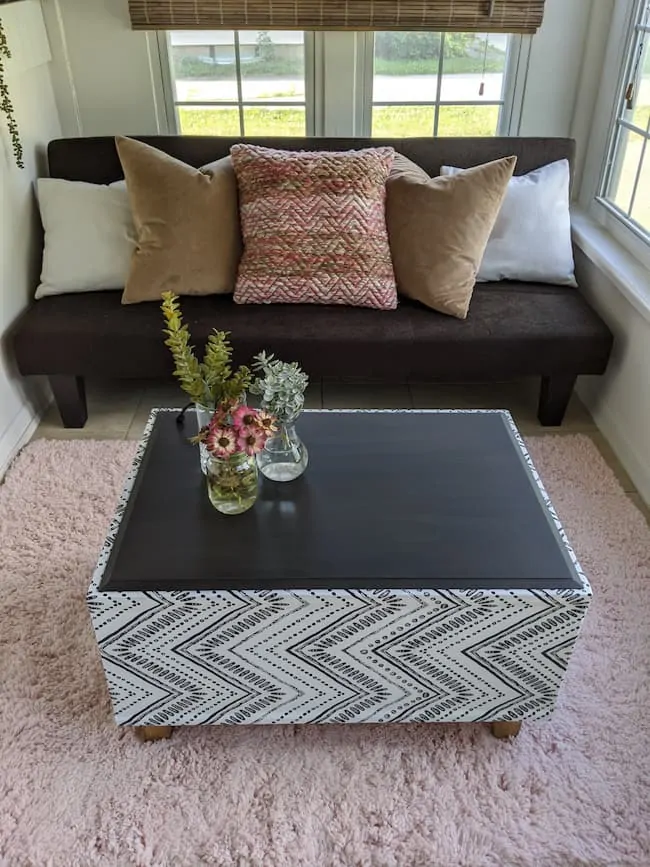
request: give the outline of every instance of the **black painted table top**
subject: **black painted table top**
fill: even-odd
[[[329,588],[540,589],[580,588],[580,582],[504,413],[338,412],[303,412],[296,427],[309,449],[310,461],[305,476],[288,484],[261,480],[260,495],[254,508],[240,516],[223,516],[210,505],[196,447],[186,441],[195,430],[192,416],[179,428],[174,412],[159,412],[100,586],[100,590],[303,589]]]

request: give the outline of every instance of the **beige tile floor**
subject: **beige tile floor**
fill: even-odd
[[[650,522],[650,509],[642,500],[629,476],[619,462],[609,444],[597,428],[591,416],[577,396],[573,397],[561,428],[542,428],[536,418],[538,381],[525,379],[513,382],[467,385],[430,384],[388,385],[334,381],[310,384],[306,399],[306,407],[331,409],[346,408],[407,409],[448,408],[506,408],[511,411],[520,430],[525,435],[584,433],[591,437],[619,479],[625,491]],[[79,430],[63,429],[56,407],[51,406],[36,432],[34,438],[83,439],[139,439],[152,407],[179,407],[185,403],[183,393],[173,384],[132,381],[92,381],[87,383],[89,417],[85,427]]]

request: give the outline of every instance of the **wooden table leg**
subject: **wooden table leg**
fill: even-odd
[[[173,731],[173,726],[165,726],[149,725],[147,726],[141,726],[136,728],[137,736],[144,742],[153,741],[171,738]]]
[[[506,738],[515,737],[519,734],[521,727],[521,721],[493,721],[491,724],[491,730],[494,737],[501,739]]]

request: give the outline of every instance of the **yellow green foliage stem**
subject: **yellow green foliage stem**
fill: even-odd
[[[184,324],[178,296],[171,292],[165,292],[162,297],[161,308],[165,322],[164,332],[167,336],[165,342],[171,351],[175,366],[174,375],[178,378],[181,388],[189,395],[193,402],[207,406],[215,406],[223,401],[237,399],[251,385],[252,377],[249,367],[241,366],[234,372],[231,365],[232,349],[227,332],[214,330],[209,336],[203,361],[199,361],[192,346],[188,326]]]

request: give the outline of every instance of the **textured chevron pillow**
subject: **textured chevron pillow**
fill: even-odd
[[[385,185],[395,155],[391,147],[344,152],[290,152],[249,145],[234,145],[231,152],[239,189],[241,222],[244,244],[234,297],[236,303],[310,303],[394,309],[397,305],[397,292],[385,221]]]

